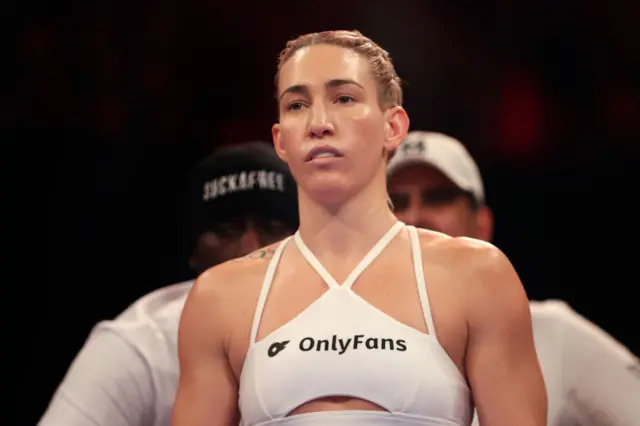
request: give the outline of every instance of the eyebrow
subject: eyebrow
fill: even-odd
[[[364,90],[363,86],[355,81],[350,79],[333,79],[326,82],[325,85],[326,88],[335,88],[346,85],[355,85],[359,87]],[[304,94],[308,94],[309,90],[308,86],[303,84],[293,85],[284,90],[280,96],[280,100],[286,93]]]

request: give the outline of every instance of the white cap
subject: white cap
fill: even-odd
[[[424,164],[432,166],[441,172],[462,190],[469,191],[479,203],[484,203],[484,189],[482,179],[477,165],[468,151],[461,142],[449,136],[440,133],[419,131],[411,131],[407,136],[389,163],[387,170],[388,177],[401,168],[413,164]]]

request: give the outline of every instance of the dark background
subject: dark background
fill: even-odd
[[[496,244],[513,260],[532,299],[561,298],[639,354],[638,306],[634,299],[637,283],[637,177],[640,128],[640,2],[471,0],[303,2],[281,1],[86,1],[82,2],[26,3],[5,8],[7,72],[0,93],[4,190],[2,230],[8,250],[3,263],[8,274],[3,294],[4,353],[9,355],[2,381],[10,396],[1,415],[15,418],[2,424],[34,425],[94,323],[118,314],[139,296],[161,286],[190,278],[182,253],[182,198],[186,176],[191,166],[218,144],[269,138],[275,111],[273,83],[277,54],[287,40],[303,33],[328,29],[358,29],[390,51],[405,85],[405,104],[415,129],[442,131],[462,140],[479,161],[497,222]]]

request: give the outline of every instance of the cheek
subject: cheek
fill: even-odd
[[[383,129],[383,121],[379,112],[367,105],[363,105],[347,109],[342,116],[350,123],[364,133],[372,134],[381,132]]]
[[[279,136],[281,145],[283,149],[289,152],[294,152],[300,149],[301,142],[304,140],[306,133],[306,127],[300,123],[300,119],[296,120],[295,118],[288,118],[280,121],[280,134]]]
[[[357,149],[361,150],[361,153],[371,158],[378,158],[383,146],[385,138],[383,121],[378,114],[370,113],[361,113],[353,112],[353,116],[349,117],[341,123],[341,133],[357,143]]]

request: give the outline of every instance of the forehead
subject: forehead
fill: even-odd
[[[318,85],[334,79],[351,79],[366,88],[371,88],[374,84],[370,66],[367,59],[353,50],[332,45],[320,44],[300,49],[284,64],[280,72],[279,83],[281,91],[292,85]]]
[[[403,187],[413,186],[429,188],[438,187],[457,187],[453,182],[440,171],[434,167],[427,164],[413,164],[402,167],[391,175],[388,180],[388,185],[390,190]]]

